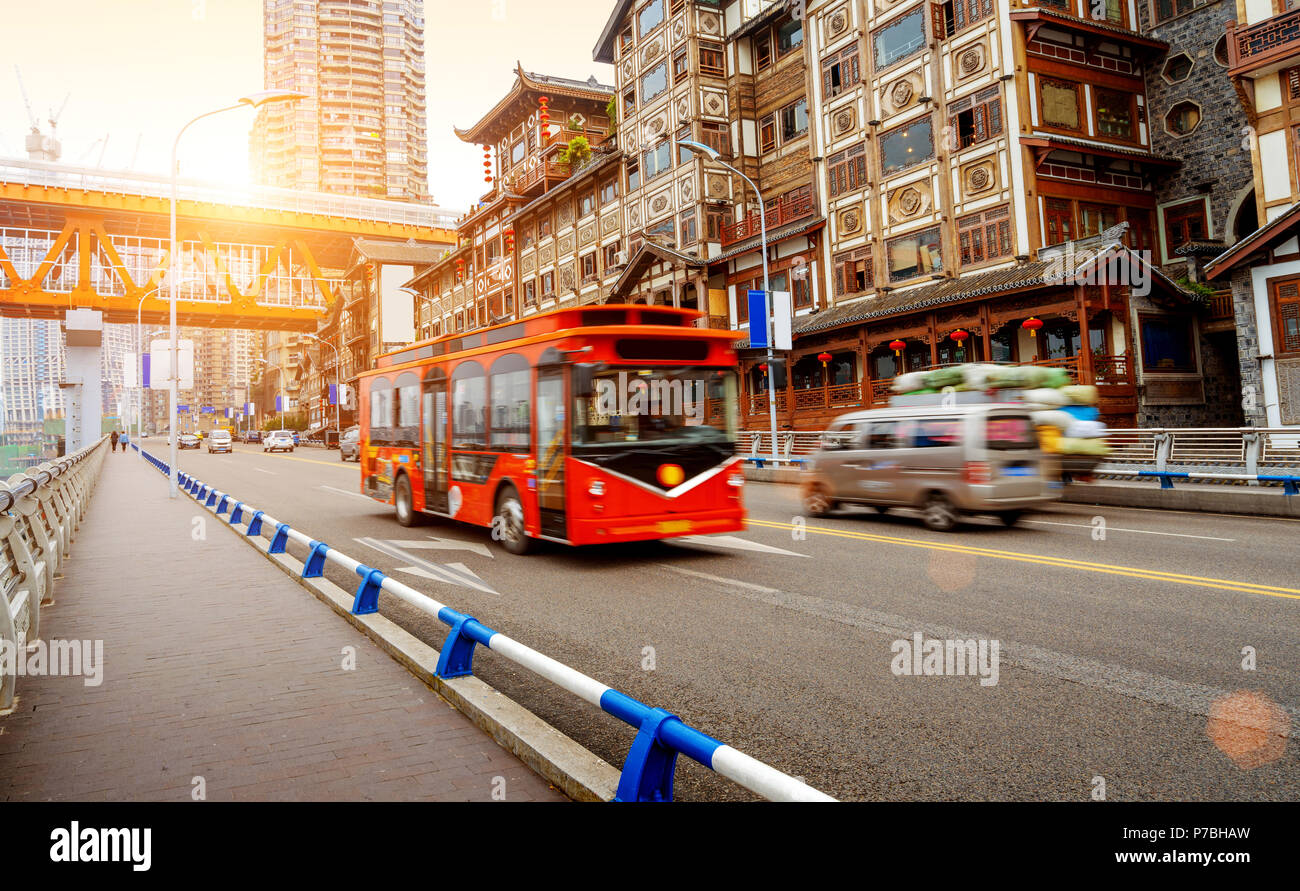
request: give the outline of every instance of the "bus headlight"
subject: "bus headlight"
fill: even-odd
[[[589,483],[588,494],[593,497],[602,497],[605,493],[605,485],[603,481],[599,480],[594,480]]]
[[[730,474],[727,481],[729,486],[739,489],[743,487],[745,480],[743,473],[737,471]]]

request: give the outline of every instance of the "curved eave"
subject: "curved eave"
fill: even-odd
[[[463,141],[472,144],[494,144],[514,129],[518,122],[512,119],[509,123],[500,120],[515,104],[524,101],[529,93],[552,96],[557,95],[607,104],[614,95],[614,89],[589,88],[585,89],[576,86],[542,82],[530,78],[521,63],[517,61],[515,82],[511,89],[487,114],[471,127],[465,129],[453,127],[454,134]]]
[[[1102,39],[1126,44],[1145,51],[1151,55],[1159,55],[1169,50],[1169,44],[1163,41],[1147,37],[1131,30],[1104,23],[1076,17],[1053,9],[1035,7],[1028,9],[1012,10],[1009,14],[1010,20],[1058,26],[1092,35]]]

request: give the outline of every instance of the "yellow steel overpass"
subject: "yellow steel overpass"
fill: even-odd
[[[181,325],[311,331],[336,298],[354,237],[455,246],[455,214],[433,206],[260,187],[231,187],[181,180],[177,204],[180,296],[177,319]],[[170,180],[166,177],[88,169],[34,161],[0,160],[0,316],[59,319],[68,308],[97,309],[108,323],[135,323],[139,306],[145,323],[167,322],[170,260],[169,215]]]

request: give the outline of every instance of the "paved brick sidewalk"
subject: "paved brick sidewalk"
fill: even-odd
[[[488,801],[502,777],[506,801],[563,800],[563,796],[306,591],[185,497],[170,502],[164,478],[133,455],[110,454],[51,607],[41,617],[44,638],[103,640],[103,684],[91,688],[80,678],[21,677],[15,713],[0,719],[0,800],[191,800],[195,777],[203,777],[207,800],[391,800]],[[344,647],[356,649],[356,670],[343,671]],[[193,519],[206,518],[206,540],[193,540]]]

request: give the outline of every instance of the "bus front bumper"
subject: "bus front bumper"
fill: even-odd
[[[568,518],[569,540],[576,545],[654,540],[686,536],[716,534],[743,531],[745,527],[745,510],[740,506],[727,509],[645,517],[624,517]]]

